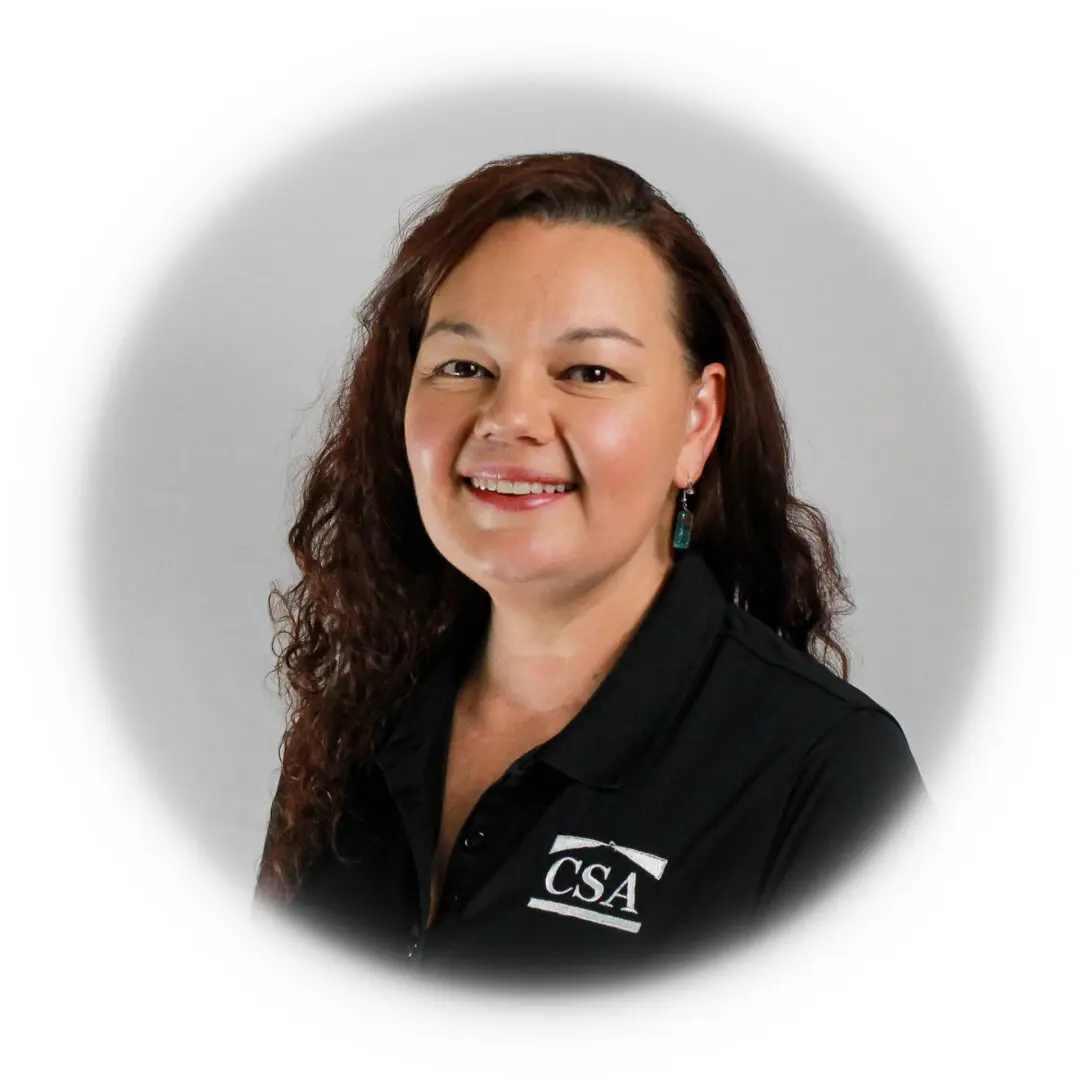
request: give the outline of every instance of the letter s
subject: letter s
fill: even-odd
[[[603,893],[604,886],[602,881],[598,880],[594,871],[603,871],[603,877],[605,881],[610,873],[610,868],[601,864],[590,864],[581,875],[583,883],[593,889],[592,896],[584,896],[575,885],[573,896],[591,903],[597,901]]]
[[[545,878],[545,887],[548,892],[555,895],[564,894],[570,892],[573,887],[568,887],[565,889],[555,889],[554,882],[555,875],[562,864],[568,862],[574,864],[575,872],[580,872],[581,866],[581,860],[568,856],[564,856],[554,862],[549,869]]]

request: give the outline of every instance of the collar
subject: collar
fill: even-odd
[[[582,710],[556,735],[527,754],[526,759],[536,758],[576,780],[601,789],[617,789],[660,731],[666,729],[692,697],[730,619],[729,604],[704,556],[692,550],[676,556],[676,561],[628,644]],[[419,804],[429,803],[442,784],[454,699],[488,623],[490,602],[484,593],[481,603],[469,606],[459,617],[448,637],[449,643],[404,704],[375,758],[399,796]]]
[[[661,731],[666,730],[691,699],[710,664],[725,620],[727,602],[711,569],[699,552],[689,551],[679,556],[627,646],[582,710],[553,738],[535,750],[537,758],[578,781],[600,788],[617,789]]]

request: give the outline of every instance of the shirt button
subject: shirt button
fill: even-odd
[[[483,844],[485,837],[485,833],[479,829],[465,836],[463,843],[464,848],[468,850],[474,850]]]
[[[419,943],[416,939],[410,942],[407,952],[407,957],[410,959],[414,958],[417,954],[419,949]]]

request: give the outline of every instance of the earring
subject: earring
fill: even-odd
[[[693,483],[688,483],[686,488],[681,490],[681,505],[676,518],[673,541],[673,548],[682,550],[689,547],[693,515],[687,504],[687,496],[693,493]]]

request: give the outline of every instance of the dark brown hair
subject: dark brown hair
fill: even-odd
[[[711,361],[726,367],[726,407],[719,437],[695,487],[692,545],[711,565],[725,595],[804,653],[820,647],[822,663],[838,660],[840,677],[848,679],[848,657],[834,635],[836,618],[852,607],[823,515],[791,492],[789,437],[774,387],[745,311],[717,258],[689,219],[630,167],[587,153],[528,154],[490,162],[420,206],[407,221],[394,258],[358,311],[357,341],[339,391],[326,413],[323,443],[304,469],[299,511],[287,537],[301,575],[295,586],[270,591],[278,687],[289,703],[289,719],[281,744],[281,770],[258,875],[258,896],[287,902],[316,856],[331,844],[349,772],[369,765],[383,729],[439,648],[447,627],[482,591],[438,554],[421,523],[405,451],[403,416],[414,362],[434,291],[493,223],[512,218],[591,223],[628,229],[646,239],[673,276],[676,325],[695,377]]]

